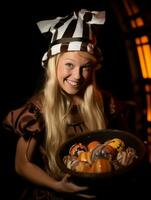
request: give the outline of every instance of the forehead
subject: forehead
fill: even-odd
[[[67,52],[63,53],[61,57],[59,58],[62,60],[67,60],[71,61],[70,60],[74,62],[74,61],[77,62],[95,62],[96,60],[94,56],[92,56],[89,54],[85,52],[77,51],[73,51],[75,52]]]

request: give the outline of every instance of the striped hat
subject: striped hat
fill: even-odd
[[[75,51],[85,51],[101,59],[102,55],[101,54],[101,50],[97,47],[96,40],[96,36],[94,33],[93,26],[95,25],[99,25],[104,24],[105,20],[105,11],[89,11],[85,9],[81,9],[81,10],[77,12],[75,11],[69,15],[64,17],[58,17],[54,19],[49,20],[45,20],[37,22],[38,27],[42,34],[43,34],[49,38],[49,45],[48,50],[44,55],[42,59],[42,64],[43,66],[48,59],[48,58],[52,56],[62,52]]]

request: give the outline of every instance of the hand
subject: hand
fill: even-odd
[[[73,193],[77,196],[89,199],[94,199],[95,197],[94,195],[82,194],[81,192],[88,190],[88,187],[86,186],[79,186],[70,181],[69,182],[70,175],[68,174],[66,174],[61,181],[60,180],[57,184],[56,190],[57,192],[70,193],[72,194]]]
[[[86,190],[89,188],[85,186],[79,186],[70,181],[69,182],[70,175],[68,174],[66,174],[61,181],[57,182],[57,185],[56,190],[59,192],[74,193]]]

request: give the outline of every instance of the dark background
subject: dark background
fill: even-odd
[[[0,74],[1,78],[0,89],[1,93],[0,102],[0,120],[1,122],[7,113],[7,112],[20,106],[41,86],[44,72],[44,70],[41,66],[41,58],[47,46],[44,39],[39,32],[36,26],[37,21],[45,19],[68,14],[75,9],[84,8],[92,10],[106,10],[106,22],[101,33],[100,43],[104,56],[103,67],[97,74],[97,80],[100,87],[111,92],[121,100],[133,100],[133,89],[131,81],[131,76],[129,71],[126,50],[123,42],[120,28],[116,20],[115,15],[112,11],[108,0],[87,0],[86,2],[81,0],[71,1],[46,1],[44,0],[39,2],[33,2],[29,3],[22,1],[18,2],[6,3],[1,6],[1,10],[3,10],[3,14],[0,21],[1,25],[1,47],[1,61]],[[19,192],[22,186],[22,182],[20,178],[16,176],[14,169],[14,161],[16,137],[7,132],[1,127],[0,140],[0,181],[2,186],[0,189],[0,194],[4,194],[6,200],[10,198],[18,200],[17,199]]]

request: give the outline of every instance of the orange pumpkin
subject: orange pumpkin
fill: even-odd
[[[79,161],[78,165],[76,165],[75,170],[77,172],[88,173],[89,172],[91,168],[89,164],[89,163],[83,161]]]
[[[112,167],[109,161],[110,160],[104,159],[99,159],[97,160],[93,163],[91,167],[91,171],[94,173],[102,173],[111,172],[112,171]]]
[[[80,161],[89,162],[87,163],[91,164],[91,152],[87,151],[85,152],[81,152],[79,156],[78,157],[78,158]]]

